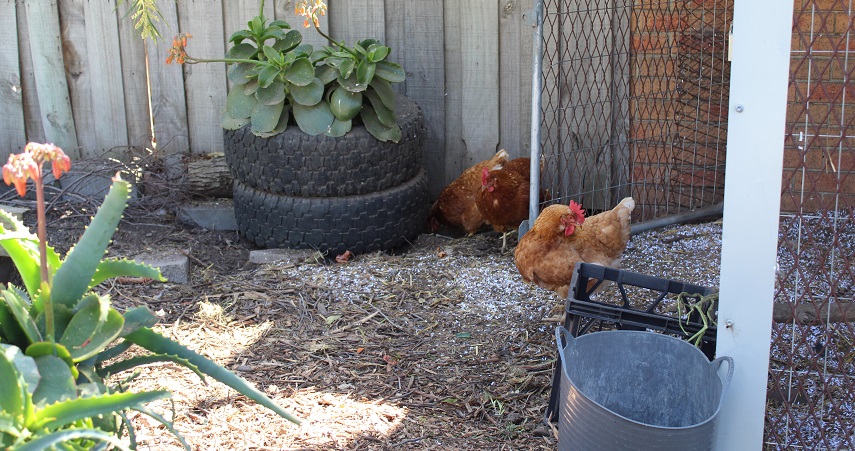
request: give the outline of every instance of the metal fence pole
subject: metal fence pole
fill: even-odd
[[[532,89],[531,130],[531,149],[530,153],[531,161],[529,220],[519,226],[519,237],[523,236],[533,224],[539,213],[540,185],[540,161],[541,157],[540,138],[542,98],[541,100],[543,79],[542,71],[544,11],[543,0],[535,0],[532,12],[532,17],[535,27],[533,43]]]
[[[735,375],[722,404],[717,449],[732,451],[762,449],[768,371],[780,203],[787,93],[793,16],[793,1],[761,0],[736,0],[734,7],[734,33],[731,41],[732,57],[729,123],[724,202],[720,294],[716,354],[732,356],[735,361]]]

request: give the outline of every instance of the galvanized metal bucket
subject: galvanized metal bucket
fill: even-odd
[[[604,331],[573,337],[560,325],[555,332],[563,368],[560,385],[559,414],[559,451],[638,450],[713,450],[716,437],[717,420],[722,398],[733,375],[733,358],[720,357],[710,362],[702,352],[688,342],[665,335],[642,331]],[[723,362],[729,363],[725,375],[719,374]]]

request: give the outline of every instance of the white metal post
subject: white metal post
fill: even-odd
[[[728,125],[719,310],[718,316],[717,355],[730,355],[735,361],[735,373],[724,399],[719,419],[718,451],[760,450],[762,446],[772,315],[774,282],[781,188],[786,107],[793,12],[793,0],[736,0],[734,7],[730,101]]]

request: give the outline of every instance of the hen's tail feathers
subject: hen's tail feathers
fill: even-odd
[[[613,209],[620,217],[624,218],[628,218],[634,209],[636,205],[634,199],[630,197],[626,197]]]

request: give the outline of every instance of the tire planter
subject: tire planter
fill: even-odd
[[[356,196],[313,198],[278,195],[255,189],[237,181],[234,185],[234,202],[238,228],[249,240],[262,247],[275,248],[311,248],[327,251],[327,255],[333,257],[348,250],[359,254],[380,249],[391,249],[405,244],[420,233],[426,221],[427,177],[422,170],[412,179],[401,185],[382,191]]]
[[[307,135],[294,125],[290,126],[282,133],[269,138],[260,138],[252,134],[249,125],[234,131],[225,130],[225,158],[234,179],[254,188],[276,194],[310,197],[345,196],[371,193],[397,186],[414,178],[421,168],[421,148],[424,131],[424,120],[419,108],[414,102],[402,96],[398,96],[396,108],[399,116],[398,123],[402,130],[402,140],[398,143],[377,141],[362,125],[356,126],[343,138],[331,138],[323,135],[313,136]]]
[[[426,221],[428,203],[427,178],[421,166],[421,149],[424,133],[424,119],[417,104],[399,95],[397,109],[403,137],[399,143],[378,142],[362,125],[356,126],[344,137],[308,136],[296,126],[290,126],[284,133],[268,138],[261,138],[252,134],[248,126],[236,131],[225,131],[225,158],[234,179],[233,194],[238,231],[257,246],[269,248],[316,248],[331,258],[347,250],[358,253],[392,249],[405,244],[420,233]]]

